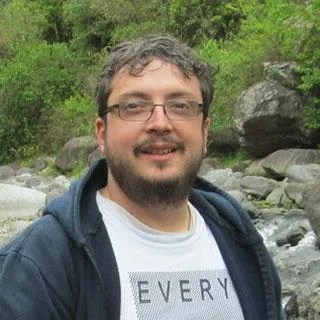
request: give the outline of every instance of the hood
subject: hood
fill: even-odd
[[[62,226],[67,235],[75,241],[79,246],[83,246],[87,243],[86,237],[96,232],[102,222],[101,215],[97,207],[95,198],[97,191],[107,184],[107,167],[105,159],[101,159],[92,166],[82,178],[72,183],[68,191],[61,196],[51,201],[46,207],[42,215],[52,215]]]
[[[96,192],[107,184],[107,164],[105,159],[101,159],[93,165],[81,179],[73,183],[68,191],[60,197],[50,202],[44,210],[44,215],[50,214],[54,216],[60,223],[67,234],[80,246],[86,245],[86,236],[95,233],[102,222],[102,219],[96,204]],[[252,244],[262,242],[262,238],[256,231],[246,211],[228,194],[202,178],[198,177],[195,182],[189,200],[198,210],[203,216],[205,220],[209,224],[213,222],[232,233],[239,239],[243,239],[244,242]]]
[[[196,180],[189,198],[191,202],[202,214],[207,223],[209,223],[213,221],[221,227],[225,229],[236,237],[238,241],[242,240],[244,244],[252,245],[264,242],[261,236],[257,231],[252,222],[246,210],[230,195],[225,191],[219,188],[202,178],[198,177]]]

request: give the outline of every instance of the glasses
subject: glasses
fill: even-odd
[[[155,107],[163,107],[165,113],[168,119],[172,120],[176,120],[185,121],[195,119],[199,115],[202,110],[203,105],[197,101],[185,100],[171,100],[161,104],[155,104],[149,101],[130,101],[122,102],[109,106],[103,115],[105,115],[118,109],[118,116],[122,119],[128,121],[146,121],[150,119],[154,111]]]

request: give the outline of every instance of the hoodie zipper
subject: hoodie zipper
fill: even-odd
[[[95,270],[98,276],[100,284],[102,295],[100,295],[100,307],[101,305],[100,319],[98,320],[104,320],[106,316],[105,303],[103,297],[105,297],[105,288],[104,288],[102,276],[95,260],[86,244],[84,244],[83,247],[83,249],[88,258],[94,267]]]

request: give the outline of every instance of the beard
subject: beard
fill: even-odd
[[[173,177],[161,179],[153,178],[149,178],[139,173],[131,162],[120,154],[112,152],[109,148],[106,148],[106,157],[111,174],[118,185],[130,200],[146,208],[155,207],[159,209],[172,208],[176,208],[187,199],[200,168],[203,156],[203,152],[192,156],[189,160],[182,173]],[[184,145],[180,143],[177,143],[177,152],[185,153],[185,149]],[[134,155],[138,156],[142,144],[134,147]],[[159,164],[158,169],[163,169],[167,166],[164,164]]]

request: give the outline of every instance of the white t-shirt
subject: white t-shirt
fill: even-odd
[[[156,230],[145,225],[116,203],[104,197],[97,191],[97,203],[111,240],[119,270],[121,290],[121,320],[213,320],[243,320],[243,314],[232,282],[214,237],[206,225],[202,217],[194,207],[189,203],[192,219],[192,225],[191,230],[183,233],[169,233]]]

